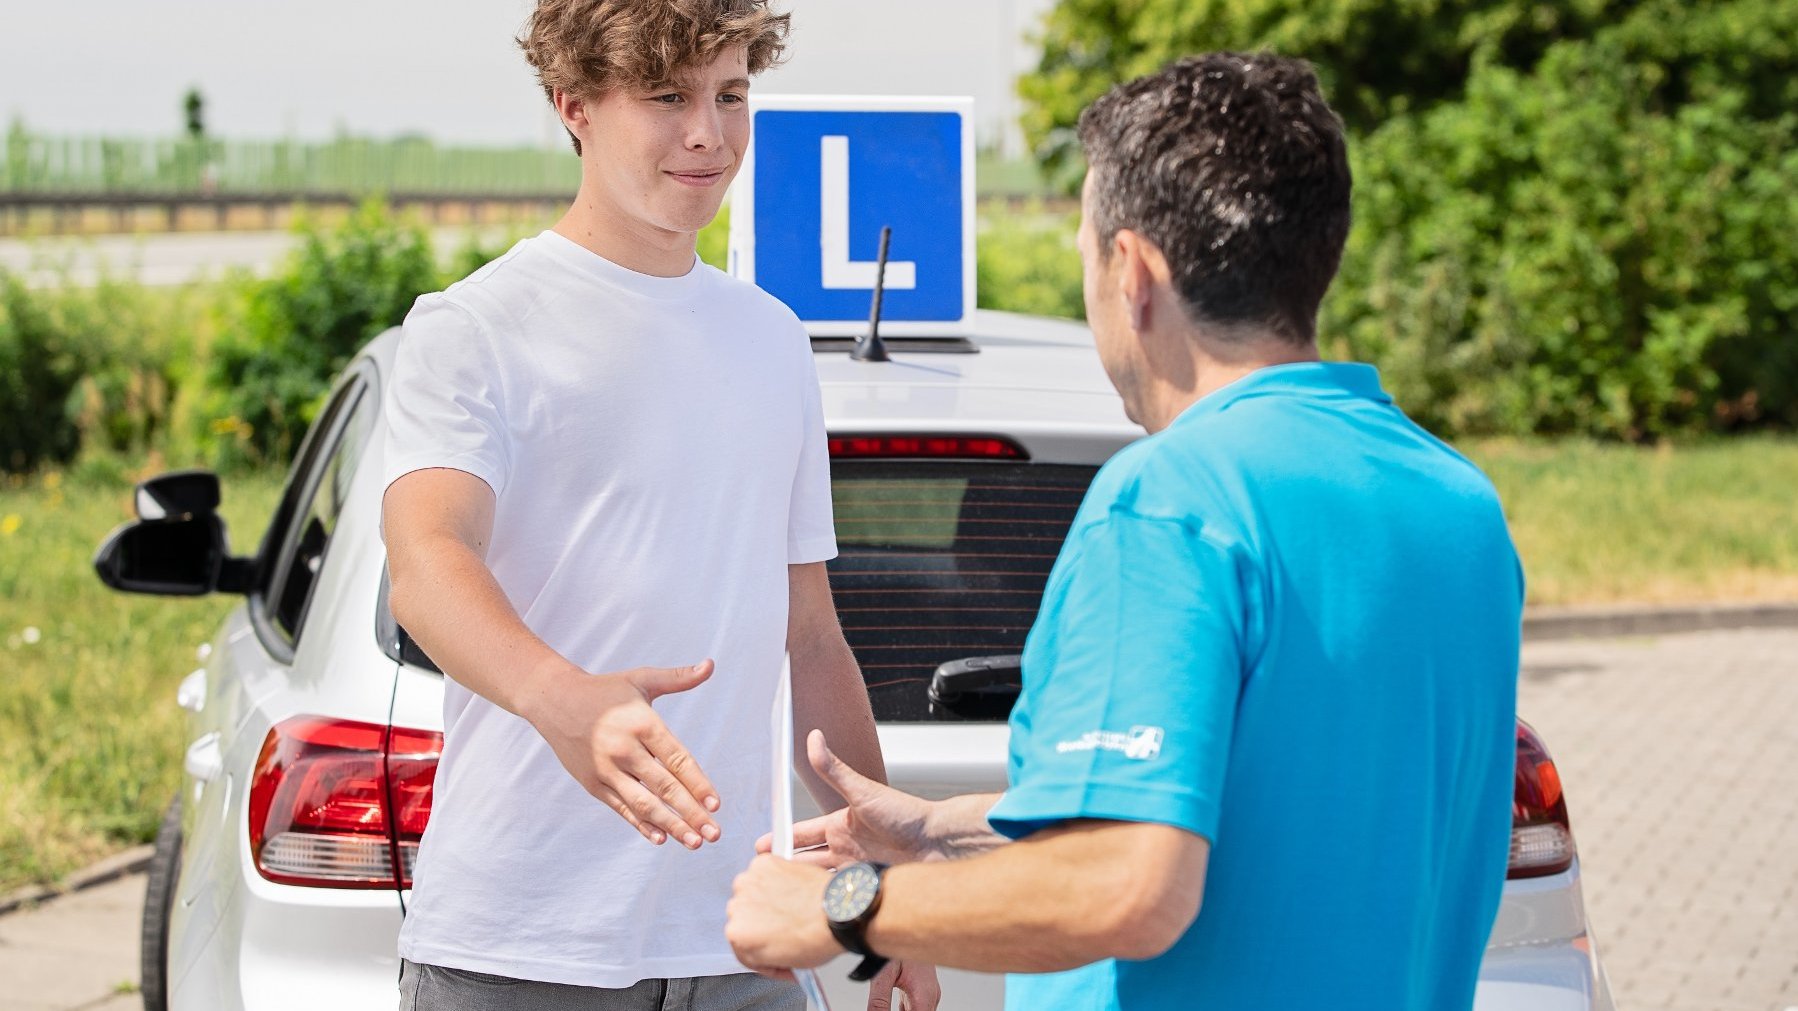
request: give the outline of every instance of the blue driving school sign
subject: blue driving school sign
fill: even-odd
[[[730,268],[733,274],[757,284],[790,306],[814,335],[849,335],[866,329],[882,226],[892,229],[883,293],[881,332],[889,336],[962,336],[974,306],[974,167],[971,98],[850,98],[803,96],[752,97],[753,144],[731,195]]]

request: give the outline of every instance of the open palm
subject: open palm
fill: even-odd
[[[797,823],[794,827],[795,860],[831,868],[862,860],[891,864],[913,862],[939,856],[927,830],[933,803],[864,777],[831,752],[821,731],[813,730],[807,741],[808,760],[819,775],[847,802],[847,806],[831,813]],[[768,852],[772,838],[765,835],[758,843],[758,850]]]

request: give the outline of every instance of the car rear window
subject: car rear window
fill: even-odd
[[[937,665],[957,659],[1021,653],[1052,565],[1097,467],[989,462],[909,462],[836,460],[831,467],[839,557],[828,563],[831,587],[845,636],[860,664],[878,721],[962,720],[968,717],[932,710],[925,692]]]

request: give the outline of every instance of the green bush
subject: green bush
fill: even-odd
[[[1040,68],[1020,82],[1026,133],[1066,183],[1080,174],[1072,127],[1081,108],[1109,86],[1192,51],[1266,48],[1309,58],[1348,125],[1355,173],[1355,227],[1321,325],[1326,351],[1375,362],[1404,406],[1431,428],[1450,434],[1574,433],[1635,440],[1694,430],[1798,424],[1798,195],[1798,0],[1610,0],[1156,0],[1061,0],[1044,21]]]
[[[26,287],[20,278],[0,270],[0,471],[26,472],[44,463],[56,463],[72,458],[79,444],[79,432],[68,410],[69,400],[80,380],[84,363],[78,347],[47,300]]]
[[[1632,439],[1757,423],[1798,424],[1798,249],[1790,242],[1798,217],[1798,116],[1766,121],[1751,116],[1752,93],[1738,86],[1709,87],[1669,111],[1657,111],[1652,70],[1631,61],[1621,37],[1603,34],[1594,42],[1556,44],[1532,74],[1490,64],[1474,70],[1465,99],[1390,121],[1355,147],[1356,223],[1337,288],[1326,305],[1323,330],[1336,353],[1379,363],[1401,404],[1434,429],[1458,433],[1578,433]]]
[[[19,278],[0,274],[0,471],[20,472],[67,462],[82,450],[141,452],[158,443],[168,427],[186,338],[176,310],[179,295],[104,278],[90,288],[67,286],[29,290]]]
[[[404,318],[417,296],[442,287],[427,235],[416,224],[400,221],[375,202],[369,202],[333,231],[301,226],[302,243],[274,278],[242,282],[232,325],[214,342],[204,381],[207,392],[201,436],[219,466],[289,459],[322,403],[330,381],[364,343]]]
[[[982,215],[977,245],[977,297],[980,307],[1078,319],[1084,317],[1080,258],[1074,243],[1077,215],[1051,213],[1039,208],[1020,213],[1009,208]]]
[[[57,295],[72,331],[79,335],[84,368],[69,405],[84,451],[139,454],[164,445],[171,426],[175,394],[194,379],[192,319],[199,308],[195,303],[196,292],[188,289],[155,289],[104,278],[90,290],[63,288]]]

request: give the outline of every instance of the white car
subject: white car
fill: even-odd
[[[146,1009],[391,1009],[397,1004],[397,942],[418,841],[429,817],[441,726],[441,676],[395,624],[386,607],[383,545],[378,538],[384,387],[398,332],[380,336],[346,369],[300,450],[263,544],[252,558],[231,557],[217,509],[218,479],[205,471],[168,474],[139,486],[139,521],[116,530],[95,559],[103,580],[117,589],[165,594],[242,593],[246,599],[226,620],[177,694],[191,714],[187,777],[157,840],[143,919],[142,989]],[[1016,662],[1051,564],[1094,471],[1137,435],[1101,370],[1088,329],[1072,323],[981,311],[968,339],[890,341],[890,362],[851,361],[846,340],[814,340],[831,448],[840,557],[828,565],[843,628],[863,668],[893,784],[928,797],[1004,788],[1008,709],[1016,693]],[[1519,723],[1510,875],[1481,972],[1479,1011],[1613,1008],[1584,912],[1577,859],[1558,778],[1540,740]],[[945,970],[944,1009],[997,1008],[1002,1001],[1002,977]],[[864,1006],[847,957],[822,971],[837,1011]]]

